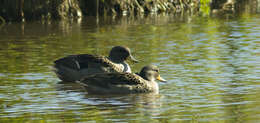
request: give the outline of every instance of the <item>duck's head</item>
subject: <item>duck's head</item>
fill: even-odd
[[[162,82],[166,82],[166,80],[161,77],[160,78],[159,69],[157,66],[153,65],[148,65],[144,67],[143,67],[139,75],[143,78],[149,81],[153,81],[158,80]]]
[[[116,46],[112,48],[109,54],[110,61],[111,60],[114,62],[120,63],[125,61],[125,60],[129,59],[134,62],[138,62],[139,61],[135,59],[131,54],[131,52],[129,48],[124,46]]]

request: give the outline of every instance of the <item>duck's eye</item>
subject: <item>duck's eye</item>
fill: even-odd
[[[156,72],[159,72],[159,70],[157,69],[153,70]]]

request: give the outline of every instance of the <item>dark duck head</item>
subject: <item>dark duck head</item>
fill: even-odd
[[[129,59],[134,62],[136,63],[139,61],[135,59],[131,54],[131,52],[129,48],[124,46],[116,46],[112,48],[109,54],[109,59],[114,62],[117,63],[121,63],[127,60],[128,59]]]

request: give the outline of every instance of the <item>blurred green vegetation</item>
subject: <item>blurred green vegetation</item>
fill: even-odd
[[[210,15],[210,4],[211,0],[200,0],[200,13],[201,11],[203,15],[208,15],[206,16]]]

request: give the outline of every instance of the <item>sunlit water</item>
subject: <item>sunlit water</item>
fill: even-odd
[[[74,22],[33,22],[8,24],[0,28],[0,83],[0,122],[74,122],[94,121],[100,122],[203,122],[220,123],[224,122],[237,123],[255,123],[260,122],[260,15],[246,15],[236,18],[230,19],[202,17],[189,17],[157,16],[153,15],[148,17],[138,18],[124,17],[120,19],[110,18],[105,19],[100,18],[98,24],[94,18],[84,18],[80,23]],[[107,55],[110,49],[116,45],[124,45],[130,47],[135,57],[142,62],[136,64],[130,63],[134,72],[138,72],[144,65],[151,64],[158,65],[161,70],[161,76],[169,81],[165,83],[160,83],[160,94],[106,95],[88,95],[83,88],[75,84],[62,84],[51,70],[52,62],[57,59],[72,54],[87,53],[92,54]]]

